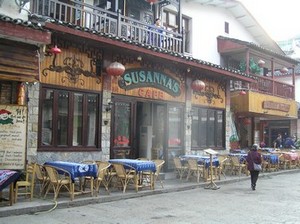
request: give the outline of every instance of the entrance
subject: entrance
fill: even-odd
[[[166,130],[165,132],[166,120],[166,105],[162,104],[155,103],[149,102],[137,102],[137,125],[136,130],[139,130],[137,135],[138,143],[137,149],[138,155],[140,157],[151,159],[165,159],[164,153],[165,143],[165,136]]]

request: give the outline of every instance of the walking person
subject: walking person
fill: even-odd
[[[261,155],[257,150],[258,150],[258,146],[257,144],[253,144],[250,151],[248,152],[247,159],[247,163],[248,163],[247,167],[250,172],[251,180],[251,186],[252,190],[255,190],[256,188],[256,184],[259,174],[260,171],[254,169],[254,164],[252,163],[260,164],[260,166],[262,162]]]

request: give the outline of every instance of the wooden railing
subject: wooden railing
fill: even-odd
[[[30,0],[30,11],[34,14],[59,20],[65,23],[68,23],[93,30],[121,37],[122,38],[130,39],[139,43],[152,46],[179,53],[184,52],[183,37],[181,34],[164,29],[157,29],[154,25],[145,23],[117,13],[113,12],[91,5],[79,2],[69,1],[72,3],[65,3],[58,0]]]
[[[231,87],[232,90],[240,90],[238,89],[249,90],[254,91],[270,95],[279,97],[291,99],[295,99],[295,87],[292,85],[274,80],[270,77],[268,77],[257,75],[257,82],[252,83],[248,84],[247,83],[243,83],[240,81],[236,81]]]

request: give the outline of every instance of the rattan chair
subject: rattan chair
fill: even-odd
[[[181,181],[182,179],[185,175],[186,175],[188,171],[188,167],[184,165],[183,166],[179,157],[174,157],[173,161],[174,161],[176,176],[178,176]]]
[[[196,159],[188,159],[188,172],[186,180],[188,180],[193,176],[197,177],[197,183],[201,182],[200,181],[200,178],[201,176],[204,177],[204,165],[199,165]]]
[[[39,196],[43,196],[42,195],[46,189],[46,188],[49,183],[49,177],[47,175],[45,168],[40,164],[36,164],[35,169],[36,179],[35,183],[39,182],[40,187],[40,191]]]
[[[74,184],[72,183],[71,174],[67,171],[63,169],[56,167],[55,167],[48,165],[44,165],[45,168],[48,176],[49,178],[49,184],[48,186],[44,197],[46,197],[51,187],[53,187],[52,188],[54,192],[54,200],[56,201],[60,191],[62,188],[63,187],[68,191],[70,195],[70,199],[73,200],[74,198]]]
[[[108,172],[109,174],[108,169],[111,165],[109,162],[102,161],[98,161],[97,163],[98,167],[98,174],[96,179],[95,180],[95,184],[96,196],[98,196],[101,184],[103,185],[108,193],[109,195],[110,193],[108,186],[108,177],[109,179]]]
[[[126,191],[127,186],[131,183],[134,185],[136,192],[138,191],[138,179],[136,172],[134,168],[127,165],[126,164],[126,169],[123,164],[115,163],[113,163],[114,171],[115,169],[117,179],[117,183],[121,184],[121,186],[123,189],[123,193],[127,192]]]
[[[153,180],[154,178],[153,183],[154,183],[158,181],[160,182],[162,188],[164,188],[163,182],[160,177],[161,171],[162,168],[165,162],[166,161],[159,159],[155,159],[157,160],[151,160],[155,163],[156,169],[155,173],[153,175]],[[143,177],[143,179],[148,181],[148,183],[150,179],[151,181],[151,176],[150,178],[151,173],[148,171],[142,173]]]

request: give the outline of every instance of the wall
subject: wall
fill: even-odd
[[[227,11],[216,7],[208,6],[204,6],[200,4],[194,3],[182,2],[182,14],[187,16],[192,17],[192,25],[191,30],[192,42],[192,53],[193,57],[211,62],[216,64],[220,64],[220,58],[219,54],[217,50],[217,36],[221,35],[227,37],[239,39],[255,43],[257,42],[254,39],[245,29],[241,24],[237,22],[233,16]],[[225,25],[225,21],[229,23],[229,34],[226,34],[224,29]]]

